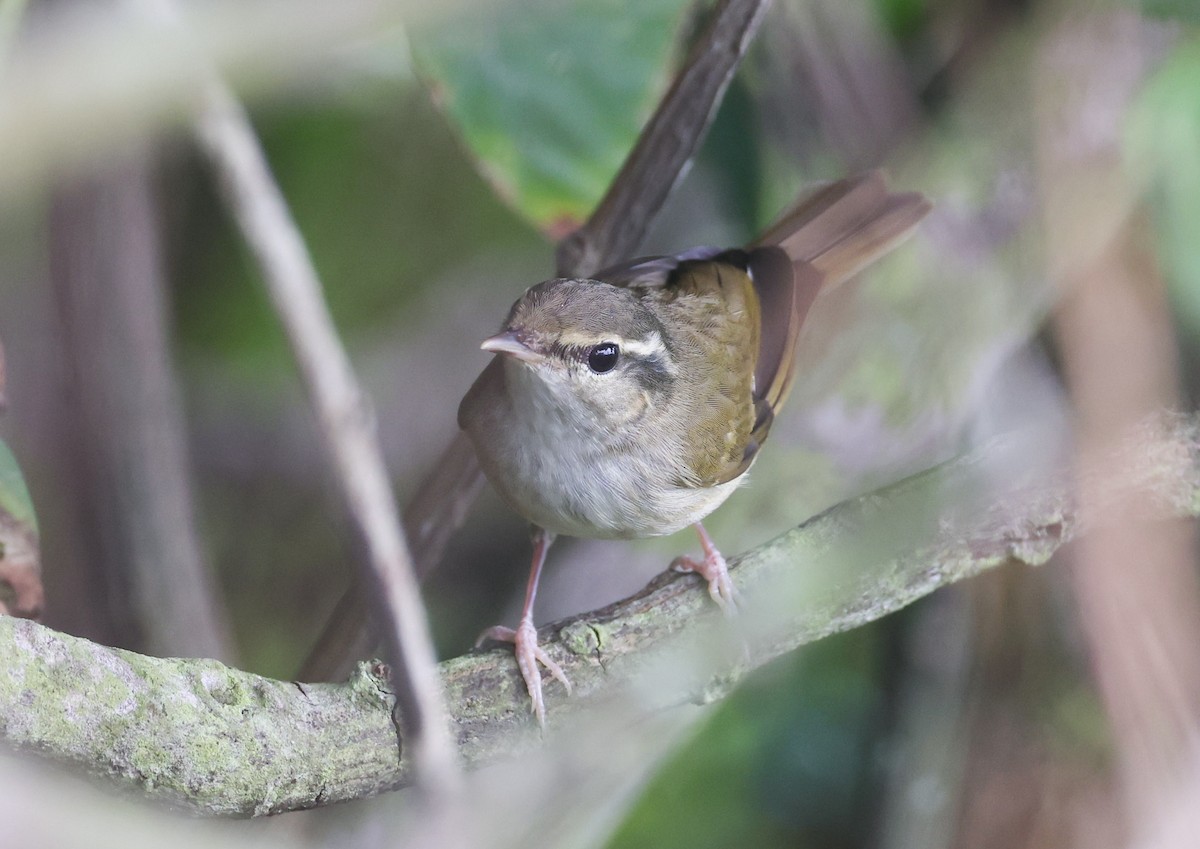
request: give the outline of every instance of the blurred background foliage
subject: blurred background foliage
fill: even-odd
[[[926,191],[938,207],[916,240],[869,277],[823,301],[802,344],[803,373],[753,482],[713,518],[712,532],[729,553],[764,540],[844,498],[932,464],[1001,430],[1068,418],[1054,366],[1034,341],[1057,296],[1045,273],[1038,165],[1043,42],[1087,12],[1118,16],[1142,58],[1126,76],[1127,99],[1098,92],[1099,108],[1118,111],[1117,171],[1149,203],[1154,239],[1186,353],[1184,384],[1194,387],[1200,325],[1200,15],[1193,0],[1104,6],[1033,0],[779,0],[728,93],[698,160],[642,246],[647,253],[747,240],[805,184],[884,163],[899,186]],[[355,43],[275,83],[245,71],[240,87],[273,93],[252,102],[252,118],[321,274],[336,320],[378,408],[381,434],[401,497],[413,488],[452,430],[457,402],[486,359],[476,348],[524,288],[552,272],[554,244],[595,206],[678,65],[707,10],[684,0],[463,3]],[[1113,823],[1111,748],[1063,583],[1051,567],[1036,575],[1006,570],[774,664],[713,712],[704,730],[662,770],[612,840],[613,847],[1068,845]],[[0,433],[19,459],[38,511],[51,626],[141,650],[145,632],[120,599],[132,582],[94,501],[122,484],[87,448],[96,438],[73,402],[92,350],[64,354],[70,329],[53,268],[77,185],[119,179],[128,164],[147,172],[168,308],[169,340],[180,388],[202,557],[219,579],[218,602],[244,668],[290,677],[352,574],[347,540],[289,354],[247,251],[217,198],[209,174],[180,133],[133,130],[137,143],[110,143],[31,182],[10,162],[0,224],[0,335],[8,351],[10,407]],[[514,616],[529,553],[522,523],[487,493],[427,589],[442,654],[464,652],[482,627]],[[636,588],[693,541],[684,537],[633,544],[568,541],[555,551],[538,615],[543,621],[608,602]],[[0,505],[23,490],[0,443]],[[28,9],[32,36],[42,15],[58,1]],[[178,125],[166,107],[147,124]]]

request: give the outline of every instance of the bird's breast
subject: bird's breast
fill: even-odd
[[[670,534],[702,519],[719,506],[742,482],[742,477],[710,488],[684,485],[674,458],[683,452],[670,439],[653,438],[633,427],[614,434],[595,433],[556,406],[553,398],[540,397],[536,383],[519,379],[506,368],[503,379],[493,380],[489,386],[471,389],[459,420],[474,444],[486,476],[505,501],[526,519],[555,533],[588,538],[636,538]],[[476,390],[488,393],[468,404]]]

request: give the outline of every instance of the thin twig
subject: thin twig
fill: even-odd
[[[560,275],[585,277],[610,264],[633,255],[646,230],[684,174],[716,112],[717,108],[769,5],[769,0],[723,0],[713,12],[712,20],[638,140],[611,187],[586,224],[558,245],[557,262]]]
[[[335,461],[337,480],[366,554],[368,583],[382,615],[379,619],[411,753],[423,781],[442,788],[453,784],[458,768],[446,725],[435,668],[436,660],[424,610],[379,443],[371,404],[358,384],[332,322],[316,272],[243,110],[224,87],[215,83],[209,88],[197,129],[202,143],[220,175],[224,194],[260,264],[271,298],[282,322],[318,416],[325,441]]]
[[[198,140],[218,175],[221,191],[261,268],[265,285],[287,336],[334,463],[337,482],[365,556],[363,567],[377,611],[404,729],[404,757],[412,759],[420,784],[438,796],[458,785],[458,761],[447,729],[436,670],[436,660],[423,606],[378,440],[371,404],[358,383],[332,321],[314,265],[242,106],[210,67],[196,126]],[[174,21],[176,12],[169,0],[142,0],[154,13]]]

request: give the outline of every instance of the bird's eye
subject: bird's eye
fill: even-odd
[[[599,374],[611,371],[616,365],[619,358],[619,348],[617,344],[612,342],[604,342],[591,347],[587,354],[587,363],[592,372]]]

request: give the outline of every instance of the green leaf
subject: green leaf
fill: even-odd
[[[456,20],[448,29],[414,35],[414,57],[430,84],[436,100],[456,125],[483,173],[504,200],[546,233],[562,236],[590,213],[611,181],[668,81],[675,45],[689,4],[680,0],[647,0],[634,4],[618,0],[510,0],[478,9],[472,18]]]
[[[36,532],[36,518],[31,498],[20,470],[15,458],[2,440],[0,440],[0,513],[6,513],[17,522]]]
[[[1143,11],[1149,16],[1171,20],[1194,22],[1200,22],[1200,0],[1142,0],[1141,5]]]

